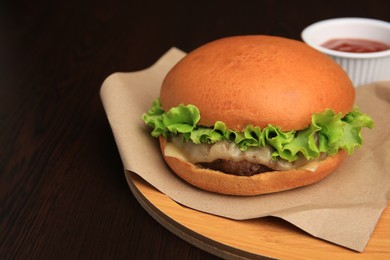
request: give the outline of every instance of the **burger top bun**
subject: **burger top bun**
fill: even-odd
[[[199,108],[201,116],[199,125],[212,126],[218,120],[224,122],[231,130],[242,131],[248,124],[263,128],[270,124],[278,126],[283,130],[300,130],[306,128],[311,122],[312,114],[322,112],[329,108],[335,112],[344,114],[351,111],[354,103],[355,93],[352,83],[344,71],[330,58],[318,52],[302,42],[274,36],[236,36],[217,40],[204,45],[191,52],[174,66],[167,75],[163,82],[160,95],[160,100],[165,111],[180,104],[193,104]]]

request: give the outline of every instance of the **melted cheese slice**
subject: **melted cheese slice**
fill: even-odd
[[[173,137],[171,142],[168,142],[165,148],[164,153],[166,156],[175,157],[181,160],[189,162],[194,164],[204,162],[211,162],[218,159],[222,159],[236,161],[240,161],[245,160],[252,163],[265,165],[274,170],[281,170],[302,169],[314,172],[317,168],[321,160],[315,160],[309,161],[302,157],[300,157],[296,162],[289,162],[282,159],[276,160],[272,160],[272,147],[268,146],[263,147],[249,148],[245,151],[241,151],[235,143],[224,141],[218,142],[214,144],[195,144],[191,142],[183,142],[181,136]]]

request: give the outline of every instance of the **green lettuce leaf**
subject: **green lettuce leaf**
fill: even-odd
[[[298,159],[300,155],[304,156],[308,160],[318,158],[321,153],[332,155],[343,149],[352,154],[355,148],[361,146],[362,142],[362,136],[361,131],[363,127],[373,128],[373,121],[368,115],[361,113],[357,107],[343,117],[340,113],[336,114],[330,109],[312,116],[312,122],[307,128],[299,131],[283,131],[277,126],[269,125],[263,129],[257,126],[248,125],[241,133],[230,129],[221,121],[217,121],[213,127],[207,127],[196,124],[200,121],[200,113],[197,107],[193,105],[181,105],[172,108],[166,112],[162,109],[159,98],[153,101],[152,106],[147,113],[143,114],[142,118],[146,124],[153,128],[151,134],[153,137],[175,135],[181,134],[185,141],[189,141],[196,144],[205,143],[213,143],[224,140],[234,142],[244,151],[251,147],[262,147],[266,145],[271,145],[274,149],[271,157],[275,160],[281,158],[292,162]]]

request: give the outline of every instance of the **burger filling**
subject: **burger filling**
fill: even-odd
[[[357,107],[344,116],[329,109],[323,112],[312,115],[311,124],[304,129],[298,130],[282,131],[279,127],[270,124],[261,130],[258,126],[249,125],[241,131],[230,130],[222,121],[216,121],[214,126],[206,126],[198,125],[201,116],[198,108],[193,105],[181,105],[172,108],[168,111],[163,110],[159,99],[156,99],[147,113],[143,115],[144,122],[153,128],[152,136],[157,137],[162,136],[169,141],[164,152],[166,156],[177,157],[199,166],[217,170],[227,173],[246,176],[272,170],[277,171],[296,169],[304,169],[314,171],[321,160],[328,156],[338,153],[340,149],[346,150],[349,154],[353,153],[354,149],[361,146],[362,142],[361,130],[365,127],[372,128],[374,123],[369,116],[361,113]]]
[[[184,141],[182,135],[171,137],[164,151],[165,155],[178,158],[202,167],[240,176],[249,176],[260,173],[274,171],[289,170],[299,168],[311,171],[315,171],[319,162],[327,156],[323,154],[315,160],[308,160],[301,155],[298,159],[292,162],[282,159],[274,160],[272,157],[273,147],[269,145],[262,147],[253,147],[249,148],[245,151],[241,150],[238,145],[233,142],[226,141],[222,141],[212,144],[202,143],[204,144],[195,144],[191,142]]]

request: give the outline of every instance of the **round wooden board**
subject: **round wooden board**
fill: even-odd
[[[310,235],[291,224],[279,218],[269,217],[240,221],[233,220],[197,211],[181,205],[177,203],[153,187],[136,174],[126,171],[126,178],[133,193],[139,202],[151,216],[170,231],[193,245],[220,257],[228,259],[254,259],[259,258],[306,259],[390,259],[390,206],[385,209],[364,252],[360,253],[316,238]]]

